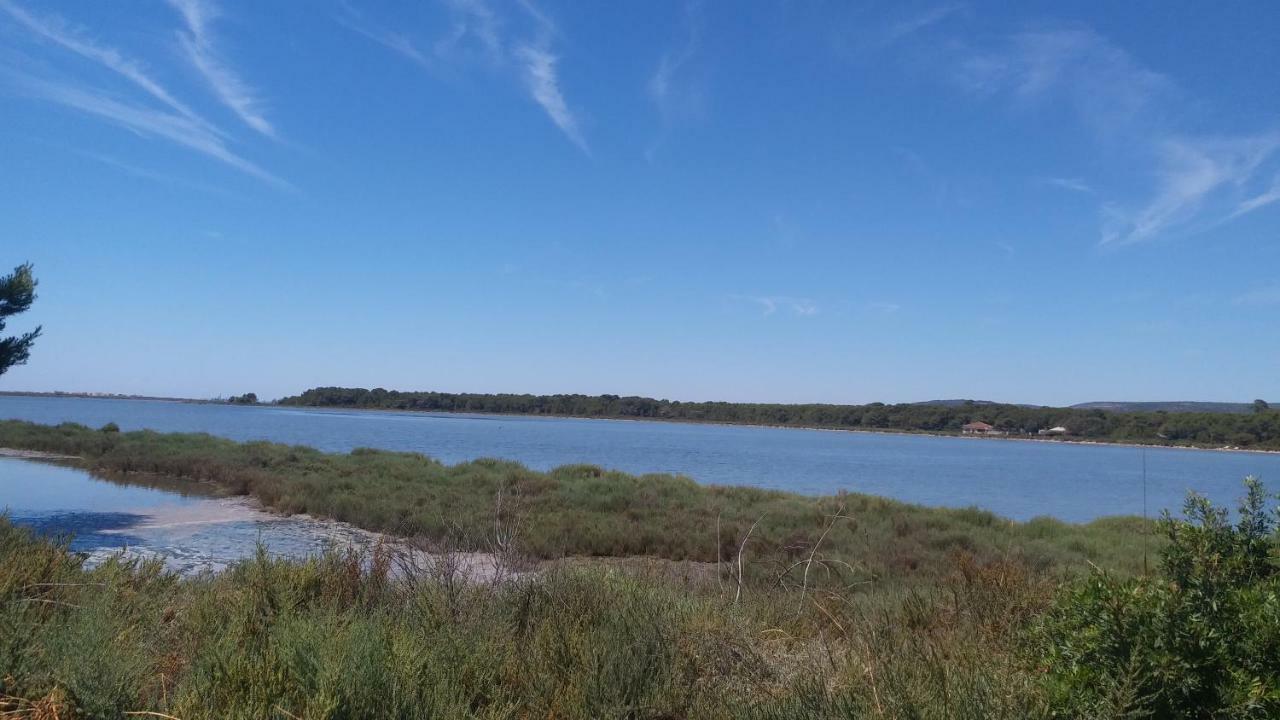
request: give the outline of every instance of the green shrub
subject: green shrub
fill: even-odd
[[[1231,524],[1228,512],[1193,494],[1186,502],[1183,520],[1166,515],[1159,524],[1166,538],[1158,576],[1121,580],[1100,571],[1066,592],[1041,624],[1038,648],[1052,704],[1062,717],[1280,718],[1280,554],[1275,515],[1266,508],[1267,495],[1258,481],[1249,477],[1236,522]]]

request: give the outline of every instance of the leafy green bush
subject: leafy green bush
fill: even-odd
[[[1165,515],[1159,525],[1168,542],[1163,549],[1159,576],[1120,580],[1100,571],[1064,594],[1041,623],[1039,651],[1054,708],[1063,717],[1280,718],[1280,541],[1275,513],[1267,508],[1268,497],[1259,481],[1250,478],[1234,525],[1227,511],[1194,494],[1187,499],[1182,520]]]

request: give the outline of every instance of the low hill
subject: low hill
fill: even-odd
[[[1113,412],[1159,412],[1192,413],[1217,413],[1246,414],[1254,412],[1253,403],[1207,402],[1195,401],[1165,401],[1143,402],[1117,401],[1095,401],[1070,406],[1075,409],[1095,409]]]

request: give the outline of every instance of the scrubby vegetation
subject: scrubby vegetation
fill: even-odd
[[[1259,487],[1253,485],[1238,524],[1198,499],[1188,506],[1188,521],[1166,518],[1161,576],[1133,578],[1102,571],[1063,583],[1016,560],[980,561],[961,551],[926,585],[868,593],[857,587],[783,587],[756,579],[742,588],[677,564],[552,564],[538,573],[491,584],[460,582],[448,561],[391,574],[395,563],[383,548],[366,557],[338,551],[304,562],[277,561],[262,553],[221,575],[184,579],[164,574],[159,563],[114,560],[88,570],[64,548],[0,520],[0,708],[5,717],[334,718],[476,717],[481,718],[1029,718],[1074,717],[1269,718],[1280,712],[1276,534]]]
[[[321,387],[279,400],[279,404],[305,406],[667,420],[843,429],[943,433],[959,433],[966,422],[983,421],[1010,435],[1028,435],[1061,425],[1073,439],[1168,445],[1219,447],[1226,445],[1264,449],[1280,449],[1280,411],[1259,400],[1249,415],[1205,412],[1114,412],[1096,408],[1062,408],[975,402],[846,405],[824,404],[780,404],[672,401],[640,397],[565,395],[493,394],[388,391],[384,389]]]
[[[75,558],[0,521],[0,710],[8,717],[116,717],[143,711],[179,718],[643,718],[949,717],[1022,718],[1042,713],[1045,703],[1020,658],[1017,632],[1048,597],[1016,564],[962,562],[935,590],[864,602],[854,593],[801,593],[758,587],[738,598],[715,584],[675,574],[598,568],[549,569],[535,577],[488,585],[457,583],[442,570],[395,580],[386,576],[386,564],[338,554],[303,563],[276,562],[263,555],[219,576],[182,581],[162,574],[157,565],[115,562],[84,571]]]
[[[732,560],[747,536],[754,571],[794,581],[799,561],[808,558],[818,537],[823,537],[819,557],[832,559],[831,572],[845,583],[936,577],[948,564],[951,551],[969,552],[980,562],[1013,558],[1035,569],[1084,569],[1090,563],[1130,572],[1140,567],[1144,536],[1140,518],[1110,518],[1079,526],[1044,518],[1017,524],[983,510],[926,508],[866,495],[811,497],[752,488],[703,486],[683,477],[664,475],[635,476],[588,466],[567,466],[542,474],[510,461],[482,460],[448,466],[418,454],[359,449],[347,454],[328,454],[309,448],[260,442],[239,443],[202,434],[120,433],[67,424],[54,427],[16,421],[0,422],[0,446],[80,456],[84,468],[142,483],[150,477],[186,478],[235,494],[249,494],[271,509],[343,520],[371,530],[424,538],[467,549],[485,549],[494,536],[495,520],[506,535],[518,533],[522,552],[536,560],[573,556],[641,556],[712,563]]]
[[[1234,526],[1226,511],[1195,495],[1187,500],[1182,521],[1167,517],[1161,522],[1165,537],[1160,576],[1124,578],[1101,572],[1064,591],[1040,628],[1043,659],[1049,680],[1047,687],[1052,704],[1071,717],[1248,718],[1280,718],[1280,545],[1277,541],[1275,516],[1261,485],[1251,478]]]

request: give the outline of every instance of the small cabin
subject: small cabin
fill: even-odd
[[[980,421],[973,421],[962,426],[962,433],[968,435],[982,435],[991,434],[995,428],[990,424]]]

